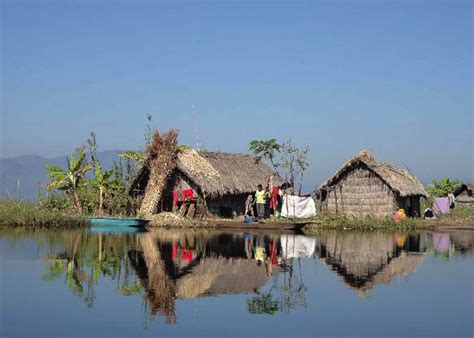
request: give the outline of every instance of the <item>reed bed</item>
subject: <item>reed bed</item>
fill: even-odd
[[[5,227],[23,227],[46,228],[57,229],[86,227],[90,225],[87,219],[83,216],[66,214],[60,211],[47,209],[32,203],[9,200],[0,202],[0,226]]]

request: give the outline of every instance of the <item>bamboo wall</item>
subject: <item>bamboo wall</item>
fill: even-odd
[[[376,232],[370,233],[350,232],[346,233],[330,232],[322,242],[326,253],[325,259],[328,264],[338,269],[338,272],[347,278],[347,282],[354,284],[350,286],[360,286],[371,277],[387,265],[396,254],[393,236],[391,233]]]
[[[378,217],[390,216],[397,208],[398,203],[394,194],[390,188],[378,177],[370,171],[362,166],[359,166],[350,171],[337,182],[328,192],[327,197],[325,202],[327,211],[332,212],[340,212],[352,215],[372,215]]]

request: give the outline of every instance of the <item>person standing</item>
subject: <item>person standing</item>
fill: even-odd
[[[255,194],[257,212],[257,216],[259,220],[263,219],[265,215],[266,194],[266,193],[265,189],[264,191],[261,184],[259,184],[257,190]]]

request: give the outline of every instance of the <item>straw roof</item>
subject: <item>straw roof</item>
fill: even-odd
[[[344,233],[330,232],[324,240],[323,245],[325,246],[326,256],[321,261],[327,265],[337,274],[346,285],[355,290],[361,295],[365,295],[372,289],[381,284],[390,284],[399,277],[406,277],[407,275],[416,271],[417,267],[421,265],[424,259],[425,253],[409,251],[411,252],[402,251],[399,255],[393,241],[393,235],[390,233],[380,232],[370,233],[350,232]]]
[[[391,284],[399,278],[404,278],[408,275],[415,272],[417,269],[424,261],[425,253],[407,252],[402,252],[399,257],[392,259],[381,271],[377,273],[363,285],[357,288],[360,294],[364,295],[379,285],[387,285]]]
[[[271,276],[279,272],[279,268],[275,268],[269,273],[264,265],[258,266],[255,260],[241,259],[227,259],[223,257],[217,258],[208,258],[204,259],[188,274],[177,281],[176,292],[177,297],[182,298],[192,298],[206,296],[225,294],[234,294],[251,292],[264,286]]]
[[[201,151],[199,152],[193,149],[186,149],[179,152],[177,156],[177,171],[181,174],[208,196],[215,197],[227,194],[241,194],[253,192],[259,184],[265,185],[272,174],[276,185],[285,182],[278,176],[264,163],[260,161],[254,156],[245,154]],[[131,187],[131,192],[138,188],[144,189],[149,176],[148,160],[144,165],[139,172]]]
[[[427,197],[428,195],[422,184],[412,175],[407,171],[396,167],[389,163],[377,162],[372,154],[368,151],[364,149],[348,161],[341,167],[326,181],[319,187],[319,190],[324,190],[329,187],[336,185],[339,180],[344,177],[346,173],[360,165],[364,166],[378,177],[388,186],[402,197],[417,195]]]
[[[461,184],[458,189],[456,189],[453,193],[456,197],[465,191],[467,192],[471,192],[471,195],[474,188],[474,183],[461,183]]]

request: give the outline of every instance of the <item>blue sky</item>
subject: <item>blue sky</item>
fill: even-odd
[[[473,180],[473,6],[471,1],[307,1],[237,1],[164,2],[160,1],[3,1],[1,5],[1,76],[2,80],[1,123],[2,156],[34,154],[50,157],[66,154],[86,139],[90,131],[96,132],[101,150],[138,148],[143,142],[145,114],[150,112],[158,129],[179,128],[181,143],[195,145],[191,105],[196,104],[198,131],[206,149],[246,152],[249,140],[275,137],[282,141],[291,137],[296,145],[311,147],[306,187],[321,182],[344,161],[362,148],[372,150],[378,159],[407,167],[424,181],[445,175],[465,180]]]

